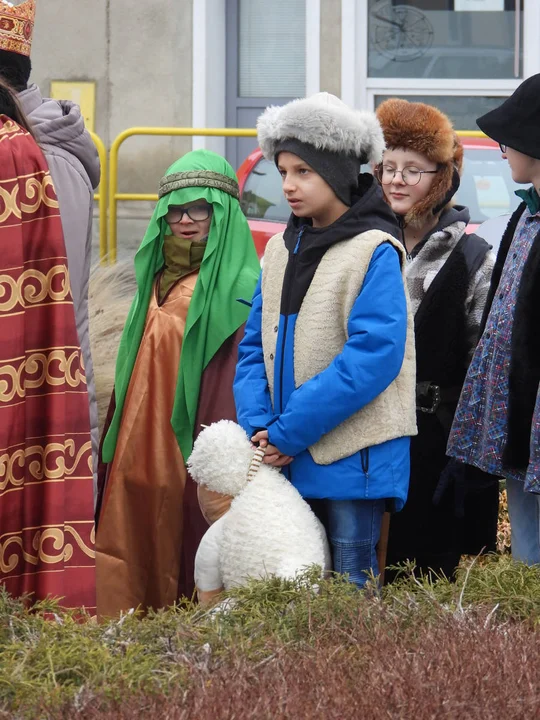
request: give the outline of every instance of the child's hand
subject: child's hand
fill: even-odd
[[[255,444],[259,443],[259,446],[267,449],[263,462],[266,464],[276,467],[284,467],[292,462],[293,458],[280,452],[278,448],[269,443],[267,430],[262,430],[255,434],[250,440]]]
[[[264,448],[269,445],[268,438],[268,430],[261,430],[254,435],[251,439],[252,443],[256,444],[258,443],[260,447]]]

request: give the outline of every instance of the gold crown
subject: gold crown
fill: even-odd
[[[0,0],[0,50],[3,50],[20,54],[26,56],[30,56],[33,28],[35,19],[36,5],[36,0],[27,0],[18,6],[14,6],[4,0]]]

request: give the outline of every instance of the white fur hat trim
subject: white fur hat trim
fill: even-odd
[[[276,147],[279,141],[292,138],[311,145],[318,149],[341,153],[347,153],[357,157],[367,157],[369,162],[380,163],[385,146],[383,132],[376,115],[372,112],[355,110],[350,108],[334,95],[324,92],[304,99],[294,100],[284,106],[269,106],[258,119],[257,128],[259,145],[265,158],[273,161]]]

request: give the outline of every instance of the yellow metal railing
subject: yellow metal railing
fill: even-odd
[[[483,132],[478,130],[478,131],[473,130],[467,131],[469,130],[459,130],[455,132],[459,136],[464,137],[483,138],[487,138],[487,135]]]
[[[159,196],[152,194],[118,193],[118,160],[120,146],[129,138],[135,136],[153,136],[186,137],[202,136],[217,137],[256,137],[255,129],[201,128],[168,128],[134,127],[124,131],[115,139],[110,149],[109,204],[109,227],[108,231],[109,253],[109,264],[114,264],[117,259],[117,207],[118,201],[157,201]]]
[[[103,142],[99,136],[93,132],[89,132],[93,141],[96,146],[100,160],[101,170],[100,184],[93,198],[98,202],[99,212],[100,253],[100,261],[102,265],[106,263],[106,257],[108,252],[107,231],[107,196],[108,174],[108,166],[107,151]]]

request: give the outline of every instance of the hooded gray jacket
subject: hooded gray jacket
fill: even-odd
[[[96,479],[99,437],[97,408],[93,366],[90,349],[88,307],[88,289],[91,260],[93,203],[93,191],[100,183],[100,164],[97,150],[85,126],[79,107],[72,102],[44,99],[38,87],[34,83],[18,95],[19,99],[37,140],[45,155],[58,197],[68,262],[78,335],[84,358],[90,405],[90,416],[94,465],[94,478]]]

